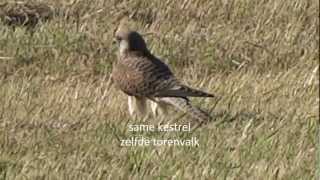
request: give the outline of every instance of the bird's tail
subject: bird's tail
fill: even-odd
[[[191,105],[188,99],[187,98],[169,97],[160,98],[162,99],[160,100],[163,101],[174,106],[183,112],[187,113],[188,114],[199,121],[201,123],[206,122],[211,120],[212,118],[210,115],[199,108]]]
[[[154,96],[157,97],[214,97],[214,95],[212,94],[207,93],[200,90],[195,89],[188,87],[184,85],[180,85],[166,90],[163,90],[159,92]]]

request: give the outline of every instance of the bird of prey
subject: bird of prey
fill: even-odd
[[[118,61],[114,64],[111,77],[117,88],[118,88],[128,95],[128,103],[130,116],[136,113],[146,115],[147,101],[151,101],[151,106],[153,114],[157,114],[158,110],[162,113],[166,113],[166,109],[173,106],[179,110],[190,115],[195,119],[202,123],[211,119],[210,115],[197,107],[191,105],[188,97],[214,97],[213,95],[202,91],[191,88],[181,83],[174,75],[167,65],[151,53],[148,49],[145,41],[141,35],[136,31],[132,31],[126,28],[119,28],[115,33],[115,40],[117,43],[119,48]]]

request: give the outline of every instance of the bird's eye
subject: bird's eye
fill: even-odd
[[[117,41],[121,41],[123,39],[119,36],[117,36],[115,37]]]

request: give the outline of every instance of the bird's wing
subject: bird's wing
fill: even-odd
[[[170,88],[174,86],[178,83],[175,77],[166,64],[157,59],[153,57],[143,56],[139,56],[134,54],[129,55],[119,60],[114,66],[112,74],[112,78],[117,86],[128,95],[136,96],[151,97],[157,93]]]

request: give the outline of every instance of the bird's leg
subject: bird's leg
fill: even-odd
[[[156,99],[149,99],[151,100],[150,104],[151,102],[151,109],[154,116],[156,116],[160,114],[161,115],[166,115],[168,110],[167,108],[168,104],[164,102],[163,102],[158,98]]]
[[[135,97],[137,110],[138,110],[139,115],[144,116],[146,115],[147,111],[147,109],[146,98],[142,97]]]
[[[158,103],[153,101],[150,101],[152,113],[154,116],[157,116],[157,113]]]
[[[146,106],[147,108],[146,102],[146,98],[142,97],[140,97],[128,96],[128,102],[129,112],[132,117],[135,114],[133,113],[137,113],[137,115],[139,115],[144,116],[146,113]]]
[[[128,96],[128,105],[129,113],[132,117],[135,110],[134,104],[133,100],[134,102],[134,97],[132,96]]]

